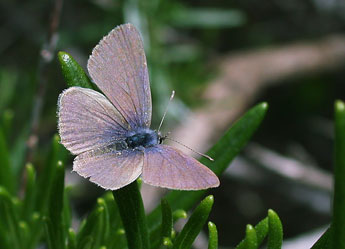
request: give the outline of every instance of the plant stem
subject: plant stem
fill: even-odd
[[[137,182],[136,181],[120,189],[112,192],[117,203],[123,224],[126,234],[128,246],[128,249],[149,249],[149,240],[145,212],[141,196]]]
[[[335,151],[334,188],[333,210],[332,229],[332,244],[334,249],[345,249],[345,211],[344,213],[345,207],[345,104],[341,101],[337,101],[335,104]]]

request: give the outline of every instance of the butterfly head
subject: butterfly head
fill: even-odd
[[[170,134],[170,132],[168,132],[168,133],[164,135],[159,131],[157,133],[159,141],[159,144],[162,144],[164,140],[166,140]]]

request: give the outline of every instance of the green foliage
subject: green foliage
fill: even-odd
[[[259,248],[262,243],[267,236],[267,249],[277,249],[281,248],[282,244],[283,236],[283,231],[281,222],[277,214],[272,210],[268,210],[268,216],[262,220],[254,227],[251,225],[247,225],[246,230],[246,235],[244,240],[239,243],[236,249],[255,249]]]
[[[146,220],[145,212],[141,197],[139,190],[138,184],[136,181],[120,189],[113,192],[114,197],[118,206],[121,217],[126,233],[128,248],[146,249],[150,248]]]
[[[66,155],[66,151],[60,143],[58,135],[54,136],[49,153],[39,174],[36,174],[35,164],[27,164],[24,171],[25,181],[23,198],[16,197],[18,192],[17,187],[21,177],[16,178],[15,170],[11,163],[8,142],[6,135],[9,126],[10,118],[5,118],[0,127],[0,221],[0,240],[1,248],[8,249],[37,248],[40,243],[46,244],[49,249],[65,248],[70,249],[80,249],[84,248],[97,249],[120,249],[124,248],[135,249],[163,248],[184,249],[190,249],[195,239],[207,222],[214,202],[213,196],[206,196],[195,209],[181,231],[174,231],[174,223],[179,219],[187,217],[187,212],[200,201],[207,191],[171,191],[151,213],[146,216],[140,193],[138,183],[134,182],[123,188],[112,192],[107,192],[98,200],[90,214],[82,220],[80,226],[76,231],[71,228],[72,218],[69,201],[69,187],[64,186],[64,163]],[[313,247],[313,249],[328,248],[344,248],[344,228],[345,224],[344,215],[345,204],[344,200],[345,178],[345,110],[343,102],[337,101],[335,111],[335,145],[335,187],[333,217],[331,227]],[[228,165],[247,143],[264,118],[268,107],[266,103],[261,103],[254,107],[239,119],[210,150],[208,154],[217,160],[213,162],[201,159],[203,163],[213,170],[217,175],[221,175]],[[268,210],[268,215],[254,227],[250,224],[246,227],[244,240],[238,244],[237,249],[246,249],[259,248],[267,237],[267,249],[278,249],[282,247],[283,233],[282,224],[277,214],[272,210]],[[75,60],[66,53],[60,52],[59,56],[65,78],[70,86],[92,87],[89,80]],[[209,237],[208,249],[218,249],[218,232],[214,223],[208,221]]]
[[[218,247],[218,233],[216,225],[213,222],[209,221],[208,224],[209,236],[209,240],[208,249],[217,249]]]
[[[173,249],[186,249],[191,247],[196,237],[199,233],[206,222],[213,205],[214,201],[214,200],[213,196],[208,196],[203,200],[195,210],[182,230],[175,239]]]
[[[10,193],[14,193],[14,187],[15,179],[13,173],[11,169],[10,159],[10,155],[8,149],[6,145],[6,141],[5,134],[1,128],[0,126],[0,166],[1,164],[0,171],[0,185],[1,185],[7,189]]]
[[[173,230],[173,215],[169,203],[163,198],[161,201],[162,222],[161,227],[161,236],[162,240],[161,242],[163,245],[168,244],[170,244],[172,234]]]
[[[345,106],[344,102],[338,101],[335,104],[335,166],[334,173],[335,177],[334,182],[334,189],[333,212],[333,217],[331,226],[332,228],[331,232],[332,240],[331,238],[332,248],[345,248],[345,195]]]
[[[60,63],[62,72],[65,78],[66,84],[70,87],[76,86],[93,89],[93,85],[80,65],[76,62],[72,56],[65,52],[61,51],[58,54],[58,58]]]

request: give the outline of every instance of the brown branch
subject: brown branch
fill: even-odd
[[[30,128],[30,134],[27,143],[27,161],[32,161],[34,152],[36,148],[38,143],[38,139],[39,125],[43,104],[47,86],[48,72],[47,72],[50,64],[54,57],[57,42],[58,38],[58,29],[63,2],[63,0],[55,0],[51,15],[51,18],[48,31],[47,40],[43,45],[41,50],[36,78],[38,81],[38,89],[34,101],[32,112]]]

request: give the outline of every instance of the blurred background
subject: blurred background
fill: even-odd
[[[231,248],[243,238],[246,223],[255,224],[266,215],[267,209],[272,208],[280,215],[284,226],[285,249],[309,248],[326,228],[330,220],[332,184],[333,126],[333,104],[336,99],[345,99],[345,0],[265,0],[172,1],[157,0],[149,1],[139,0],[119,1],[113,0],[33,1],[1,0],[0,8],[0,116],[14,116],[12,132],[6,135],[11,147],[12,158],[17,174],[21,173],[24,163],[29,160],[40,167],[50,145],[51,138],[56,132],[56,105],[58,96],[66,87],[56,55],[58,51],[67,51],[85,68],[89,54],[101,38],[117,25],[127,22],[133,23],[141,32],[148,61],[153,99],[153,129],[158,126],[172,90],[176,91],[175,99],[171,104],[162,132],[171,132],[172,137],[196,150],[204,152],[214,144],[238,117],[256,103],[266,100],[270,107],[265,120],[250,143],[221,178],[221,186],[209,192],[215,195],[215,204],[210,218],[218,227],[221,248]],[[73,210],[78,218],[86,215],[103,191],[70,171],[73,158],[66,153],[69,159],[68,173],[66,177],[67,184],[74,185],[72,192]],[[143,194],[146,207],[149,211],[159,198],[160,189],[143,186]],[[199,236],[194,248],[204,248],[203,236]]]

